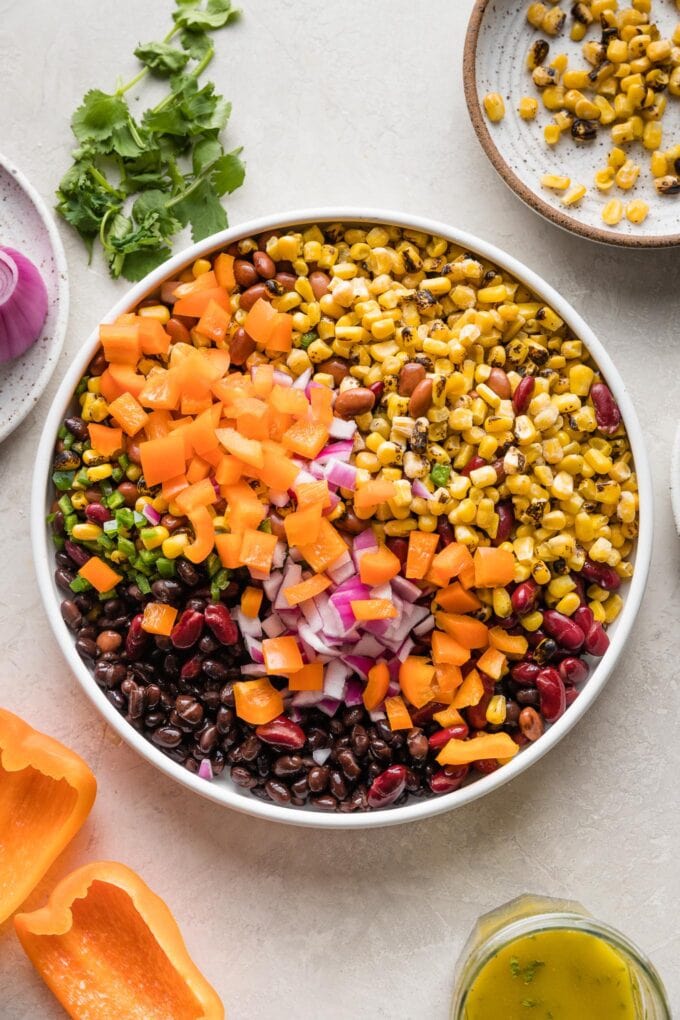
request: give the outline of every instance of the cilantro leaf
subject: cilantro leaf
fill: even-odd
[[[135,159],[143,154],[146,150],[146,144],[145,139],[140,136],[138,127],[134,123],[130,117],[128,123],[116,126],[112,132],[110,150],[120,156],[126,158]]]
[[[209,0],[204,8],[194,3],[182,2],[179,10],[173,12],[173,19],[179,27],[191,30],[207,30],[220,28],[226,26],[230,21],[239,17],[241,11],[232,7],[231,0]]]
[[[180,35],[180,41],[183,48],[194,60],[202,60],[212,47],[212,43],[208,34],[202,31],[184,29]]]
[[[231,193],[241,186],[245,177],[245,165],[239,157],[242,147],[223,156],[217,160],[211,179],[217,194],[221,196],[227,193]]]
[[[175,212],[184,225],[191,224],[192,240],[197,241],[226,228],[228,224],[226,212],[219,200],[218,196],[209,181],[204,180],[196,187],[194,191],[180,202],[174,206]]]
[[[217,138],[211,137],[201,139],[195,143],[192,152],[192,166],[194,174],[199,175],[208,167],[213,166],[220,158],[224,152],[223,147]]]
[[[91,173],[92,167],[90,163],[85,161],[76,161],[62,178],[57,193],[58,200],[57,209],[64,219],[80,233],[87,242],[91,251],[91,239],[98,233],[101,220],[112,207],[120,208],[122,195],[105,186]]]
[[[119,96],[107,94],[97,89],[92,89],[85,95],[83,103],[74,113],[71,122],[73,133],[80,142],[85,142],[91,139],[98,141],[105,141],[111,139],[114,130],[125,125],[129,117],[129,112],[126,101]]]
[[[121,275],[131,282],[139,281],[169,258],[172,250],[166,246],[160,246],[154,250],[141,250],[132,252],[125,255],[121,271]]]
[[[153,72],[160,75],[173,74],[182,70],[190,60],[190,54],[165,42],[153,42],[139,45],[134,51],[135,56]]]

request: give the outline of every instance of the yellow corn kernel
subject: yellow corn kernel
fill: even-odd
[[[559,612],[567,616],[571,616],[580,606],[580,597],[575,593],[571,593],[564,596],[557,604],[555,608]]]
[[[540,628],[543,622],[543,615],[538,610],[520,617],[519,621],[522,627],[529,632],[535,632]]]
[[[647,58],[653,63],[664,63],[671,56],[672,48],[671,40],[667,39],[660,39],[649,44],[646,51]]]
[[[87,422],[101,423],[109,414],[108,405],[103,398],[91,392],[88,392],[82,395],[81,416]]]
[[[416,530],[419,526],[419,522],[411,517],[404,520],[399,520],[387,521],[385,524],[385,534],[390,537],[406,537],[411,531]],[[356,507],[354,512],[360,517]],[[436,518],[435,520],[435,528],[436,526]]]
[[[603,605],[605,618],[603,622],[610,624],[618,617],[623,607],[623,600],[620,595],[614,592]]]
[[[650,121],[645,124],[643,132],[643,144],[646,149],[650,151],[659,150],[661,146],[663,137],[663,130],[658,121]]]
[[[651,161],[651,173],[654,178],[660,178],[665,176],[668,172],[668,162],[664,152],[656,151],[652,154]]]
[[[638,224],[642,223],[646,218],[649,212],[649,205],[644,201],[640,199],[637,199],[630,202],[626,208],[626,216],[631,223]]]
[[[621,190],[629,190],[634,187],[638,179],[640,172],[640,166],[629,160],[617,171],[615,179],[616,183]]]
[[[87,471],[87,477],[90,482],[96,482],[101,481],[111,476],[113,471],[113,466],[109,463],[89,468]]]
[[[84,492],[74,492],[71,496],[71,502],[75,510],[79,510],[84,509],[88,504],[88,500]]]
[[[560,128],[554,124],[548,124],[544,129],[544,137],[545,141],[548,145],[553,146],[559,142],[561,135]]]
[[[587,26],[580,22],[574,21],[570,31],[570,38],[576,42],[580,42],[585,38],[587,31]]]
[[[633,141],[635,138],[635,134],[633,126],[630,120],[628,120],[621,123],[615,124],[611,130],[612,139],[617,146]]]
[[[569,191],[562,199],[562,204],[568,207],[576,204],[582,200],[587,193],[587,189],[585,185],[579,184]]]
[[[158,305],[148,306],[138,309],[138,313],[140,317],[152,319],[159,322],[164,326],[169,320],[170,316],[170,312],[166,305]]]
[[[71,533],[72,538],[78,541],[96,541],[103,533],[102,528],[95,524],[91,523],[80,523],[73,526]]]
[[[538,112],[538,101],[531,97],[523,97],[520,101],[518,109],[521,119],[529,121],[534,119]]]
[[[212,265],[209,260],[200,258],[195,261],[192,267],[192,273],[195,279],[208,272],[212,269]]]
[[[617,170],[625,164],[627,160],[627,156],[624,150],[623,150],[618,147],[614,147],[611,151],[608,157],[608,165],[616,170]]]
[[[594,178],[597,189],[601,191],[608,191],[613,187],[615,178],[615,169],[609,166],[596,171]]]
[[[162,544],[162,553],[165,558],[170,559],[174,559],[181,555],[184,549],[190,543],[190,537],[184,532],[179,534],[174,534],[164,540]]]
[[[623,203],[618,199],[612,199],[607,203],[602,211],[602,220],[608,225],[613,226],[618,225],[623,217],[624,213]]]
[[[501,695],[494,695],[491,699],[487,707],[486,714],[486,720],[491,725],[501,725],[505,722],[506,716],[507,704],[505,696]]]
[[[544,174],[541,179],[541,185],[544,187],[556,190],[566,191],[569,187],[571,182],[569,177],[554,175],[556,174]]]

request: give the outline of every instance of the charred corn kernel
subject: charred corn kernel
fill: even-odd
[[[615,178],[615,172],[614,168],[609,166],[596,171],[594,179],[597,189],[601,191],[608,191],[613,187]]]
[[[561,200],[563,205],[568,206],[575,205],[583,199],[587,193],[587,189],[585,185],[579,184],[569,191]]]
[[[638,224],[644,222],[649,212],[649,205],[644,201],[640,199],[637,199],[630,202],[626,208],[626,216],[631,223]]]
[[[538,112],[538,102],[536,99],[529,97],[523,97],[520,101],[518,109],[521,118],[528,121],[534,119]]]
[[[531,633],[537,631],[541,626],[543,622],[543,615],[540,611],[535,611],[520,617],[519,621],[523,629]]]
[[[549,35],[554,36],[558,35],[563,29],[566,19],[566,15],[559,6],[555,6],[548,10],[541,22],[541,29]]]
[[[556,605],[556,610],[561,613],[567,616],[571,616],[580,606],[580,597],[575,593],[571,593],[564,596]]]
[[[412,518],[408,518],[404,520],[394,520],[385,522],[385,534],[390,537],[406,537],[411,531],[416,530],[419,526],[419,522]],[[435,526],[436,528],[436,519]]]
[[[491,698],[486,710],[486,720],[491,725],[504,725],[507,711],[507,704],[505,696],[501,695],[496,695]]]
[[[566,191],[569,187],[571,182],[569,177],[554,175],[556,174],[546,174],[542,176],[541,181],[542,186],[550,189]]]
[[[91,392],[86,392],[81,398],[81,417],[87,422],[101,423],[107,417],[109,412],[108,405],[103,398]]]
[[[559,142],[561,135],[560,128],[554,124],[548,124],[544,129],[544,140],[548,145],[553,146]]]
[[[80,523],[73,526],[71,533],[71,537],[77,541],[96,541],[103,533],[102,528],[95,524],[91,523]]]
[[[85,509],[88,504],[88,500],[84,492],[74,492],[71,496],[71,502],[75,510]]]
[[[89,468],[87,471],[87,477],[90,482],[99,482],[111,476],[113,471],[113,466],[109,463]]]
[[[607,203],[602,211],[602,219],[607,225],[614,226],[619,224],[624,214],[624,208],[622,202],[617,199],[612,199]]]
[[[579,90],[589,88],[592,84],[588,76],[588,72],[584,70],[566,70],[562,77],[562,85],[568,90]]]

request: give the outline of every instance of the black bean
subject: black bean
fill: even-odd
[[[93,661],[96,659],[98,650],[95,641],[91,640],[90,638],[79,636],[76,641],[75,646],[76,650],[81,657]]]
[[[355,780],[360,776],[362,769],[352,751],[348,749],[343,749],[338,752],[336,757],[338,764],[347,778],[351,780]]]
[[[290,803],[291,797],[290,791],[286,785],[279,780],[268,780],[265,785],[265,789],[271,800],[280,805],[286,805]]]
[[[217,650],[220,646],[219,642],[209,634],[204,634],[199,643],[199,651],[205,655],[209,655]]]
[[[233,708],[235,705],[235,701],[233,689],[233,683],[227,683],[220,689],[220,701],[228,707]]]
[[[320,793],[327,787],[330,777],[330,769],[326,766],[321,766],[315,765],[309,772],[307,778],[309,789],[314,793]]]
[[[209,754],[215,747],[217,743],[218,735],[216,726],[214,724],[206,726],[206,728],[202,730],[198,738],[198,745],[201,751],[205,754]]]
[[[69,417],[64,420],[64,425],[68,430],[73,435],[80,441],[85,441],[89,438],[88,427],[86,422],[80,417],[72,416],[74,417]]]
[[[234,722],[235,717],[233,711],[221,705],[217,708],[216,725],[221,736],[227,734],[230,730]]]
[[[309,787],[307,778],[303,776],[291,783],[291,791],[295,798],[306,799],[309,794]]]
[[[94,672],[95,681],[101,686],[111,689],[118,687],[125,678],[126,672],[125,667],[120,663],[108,661],[104,661],[100,659],[97,663]]]
[[[414,728],[408,731],[406,740],[409,753],[414,760],[421,761],[427,757],[429,747],[427,738],[421,729]]]
[[[370,742],[369,754],[377,761],[384,762],[389,762],[392,758],[392,751],[386,742],[378,737],[373,737]]]
[[[515,696],[518,703],[523,706],[538,707],[540,699],[538,691],[534,688],[523,688],[518,690]]]
[[[181,731],[177,728],[169,726],[163,726],[155,730],[151,736],[152,742],[164,749],[174,749],[181,743],[182,737]]]
[[[348,785],[340,770],[335,769],[331,771],[329,785],[330,792],[335,796],[337,800],[342,801],[348,794]]]
[[[365,727],[360,725],[355,725],[352,730],[351,737],[351,741],[354,752],[357,756],[362,757],[367,753],[369,746],[369,738]]]
[[[238,765],[234,765],[231,770],[231,779],[239,786],[247,789],[251,789],[256,786],[258,781],[256,777],[244,767]]]
[[[82,614],[76,602],[68,599],[61,602],[61,615],[68,628],[75,631],[82,625]]]
[[[277,777],[285,778],[296,775],[302,770],[303,766],[302,758],[298,755],[281,755],[273,762],[272,770]]]
[[[194,587],[200,582],[200,575],[194,566],[184,559],[181,558],[176,561],[176,572],[181,582],[189,587]]]
[[[309,802],[318,810],[329,812],[333,812],[337,810],[338,805],[336,799],[330,795],[326,794],[320,796],[312,797]]]
[[[75,576],[74,572],[61,566],[55,570],[54,579],[56,584],[60,589],[68,594],[71,593],[70,585]]]
[[[171,579],[160,579],[152,583],[151,587],[155,600],[164,603],[171,603],[181,599],[183,592],[182,585]]]
[[[213,680],[222,684],[227,680],[229,674],[227,669],[221,662],[216,659],[205,659],[202,665],[202,669],[206,676]]]
[[[183,694],[178,696],[175,702],[175,711],[180,719],[191,727],[197,726],[202,722],[204,713],[203,706],[192,696]]]

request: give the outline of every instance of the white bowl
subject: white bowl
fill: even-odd
[[[206,239],[181,252],[129,290],[106,316],[108,322],[133,308],[165,280],[176,278],[185,266],[240,239],[273,229],[314,222],[386,223],[427,232],[442,237],[501,266],[553,308],[586,345],[598,364],[620,407],[633,452],[638,479],[640,503],[640,528],[635,557],[635,574],[625,591],[623,612],[609,630],[611,646],[595,668],[578,699],[536,743],[522,750],[508,765],[450,794],[409,802],[402,806],[358,814],[327,814],[310,809],[282,807],[256,799],[223,777],[208,783],[172,761],[131,727],[110,703],[75,650],[73,637],[60,616],[61,597],[53,581],[53,548],[44,519],[52,499],[50,483],[55,438],[79,381],[98,346],[98,329],[93,331],[59,387],[45,424],[37,453],[32,492],[32,544],[40,591],[52,629],[64,655],[84,691],[108,723],[132,747],[164,773],[191,790],[219,804],[262,818],[283,823],[332,829],[377,827],[419,820],[468,803],[502,786],[541,758],[579,721],[600,693],[616,665],[637,614],[646,583],[651,554],[653,522],[651,477],[640,424],[624,385],[608,355],[589,327],[563,297],[528,268],[492,245],[442,223],[389,211],[351,208],[322,208],[269,216],[230,229]]]

